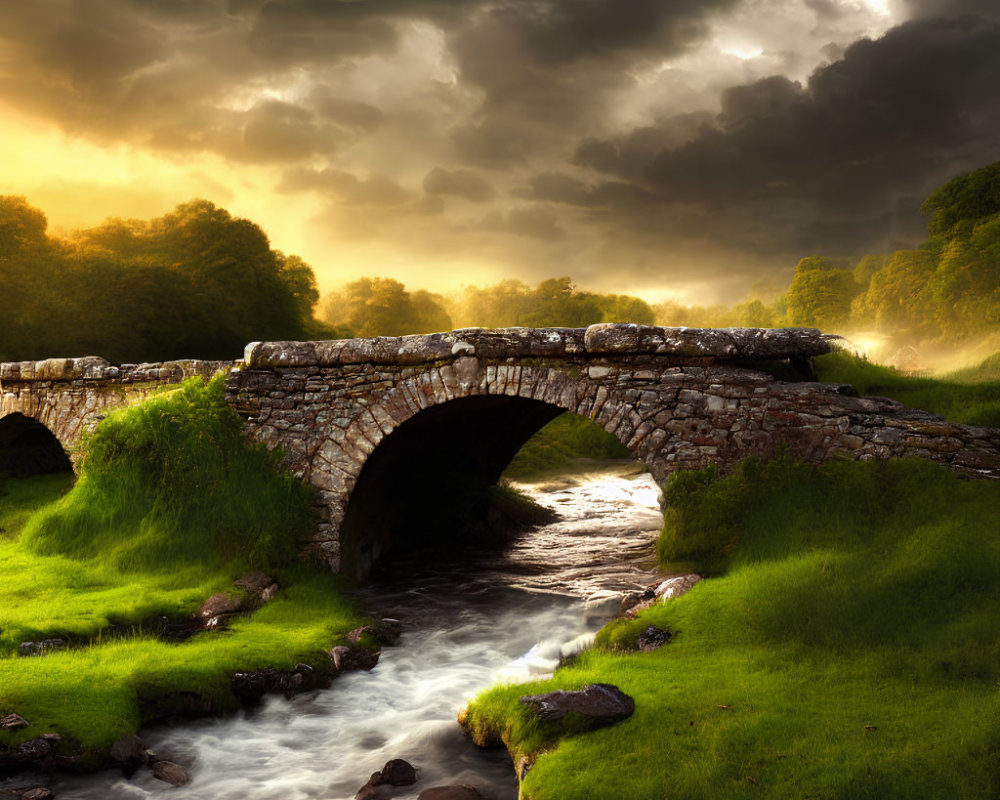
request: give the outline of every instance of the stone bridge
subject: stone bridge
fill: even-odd
[[[870,458],[912,455],[931,459],[972,474],[1000,476],[1000,431],[953,424],[887,399],[857,397],[848,386],[821,384],[811,379],[810,358],[830,352],[838,340],[810,329],[692,329],[603,324],[583,329],[472,329],[429,335],[315,342],[277,342],[248,344],[243,362],[178,362],[117,368],[95,358],[0,364],[0,458],[18,458],[17,440],[29,428],[47,430],[71,453],[80,433],[106,411],[190,375],[207,376],[229,368],[227,398],[256,439],[284,449],[288,465],[315,487],[321,522],[307,549],[335,569],[362,576],[380,555],[402,540],[433,528],[441,508],[474,496],[497,481],[514,454],[543,425],[566,410],[587,417],[618,437],[661,483],[675,469],[719,464],[723,468],[748,455],[769,456],[782,442],[803,459],[818,462],[837,456]]]

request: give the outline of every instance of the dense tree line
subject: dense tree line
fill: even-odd
[[[918,248],[865,257],[853,265],[840,264],[820,258],[803,259],[798,266],[786,297],[787,322],[843,330],[872,328],[905,335],[915,340],[956,340],[997,329],[1000,319],[1000,161],[955,178],[931,194],[921,208],[928,217],[928,240]]]
[[[656,320],[652,308],[639,298],[624,295],[595,293],[579,290],[568,276],[546,280],[534,287],[517,280],[509,280],[485,287],[470,286],[453,295],[433,294],[423,290],[408,291],[400,281],[383,278],[362,278],[325,297],[321,309],[324,320],[343,335],[368,336],[435,332],[460,327],[581,327],[600,322],[631,322],[652,323]]]
[[[65,355],[97,354],[119,363],[190,357],[230,359],[239,356],[247,341],[265,339],[301,339],[330,334],[313,319],[312,309],[319,296],[312,269],[300,259],[272,249],[264,232],[254,223],[234,216],[202,199],[178,206],[173,212],[152,220],[114,219],[61,239],[48,235],[45,215],[18,196],[0,196],[0,360],[20,360]]]
[[[787,291],[771,303],[756,298],[733,307],[685,307],[667,302],[655,308],[658,323],[667,325],[746,326],[813,326],[836,332],[877,330],[908,342],[955,341],[1000,330],[1000,161],[955,178],[932,193],[921,207],[928,216],[928,240],[917,248],[863,257],[855,263],[812,255],[799,261]]]
[[[582,291],[567,277],[548,279],[533,287],[517,280],[467,287],[449,296],[409,289],[393,278],[360,278],[327,295],[319,307],[322,323],[312,315],[320,296],[312,269],[302,259],[273,250],[261,228],[203,200],[194,200],[152,221],[114,219],[61,239],[48,235],[45,215],[18,196],[0,196],[0,360],[32,359],[56,355],[100,354],[118,363],[183,357],[232,358],[251,340],[324,338],[424,333],[462,327],[555,326],[580,327],[599,322],[632,322],[679,326],[813,326],[843,332],[875,329],[914,341],[951,341],[1000,330],[1000,161],[953,179],[930,195],[921,207],[928,216],[929,239],[918,248],[867,256],[853,264],[812,255],[799,261],[787,291],[774,301],[755,296],[735,306],[686,306],[668,301],[653,308],[637,297]]]

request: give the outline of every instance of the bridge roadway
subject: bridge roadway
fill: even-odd
[[[857,459],[920,456],[975,475],[1000,477],[1000,431],[955,424],[884,398],[858,397],[849,386],[817,383],[811,376],[810,359],[841,345],[841,340],[812,329],[694,329],[602,323],[585,329],[467,329],[438,334],[330,341],[251,343],[238,362],[173,361],[160,364],[115,366],[95,357],[0,364],[0,460],[46,464],[40,442],[48,435],[74,458],[81,432],[97,423],[107,412],[189,377],[227,373],[227,400],[245,420],[251,437],[284,450],[288,466],[314,487],[321,521],[304,551],[327,562],[333,570],[363,576],[377,558],[415,527],[416,517],[496,482],[514,454],[542,425],[567,410],[588,417],[619,438],[661,483],[672,470],[718,464],[723,470],[749,454],[767,457],[783,442],[800,458],[817,463],[838,456]]]

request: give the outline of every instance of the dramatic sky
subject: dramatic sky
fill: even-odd
[[[514,277],[531,282],[569,273],[582,287],[693,301],[740,299],[754,283],[784,282],[800,256],[851,256],[913,244],[924,236],[918,205],[929,190],[956,173],[1000,159],[1000,3],[995,0],[144,0],[0,0],[0,193],[24,195],[48,214],[53,230],[93,224],[108,216],[152,217],[200,196],[261,224],[278,247],[313,264],[324,290],[363,274],[397,277],[411,287],[437,289]]]

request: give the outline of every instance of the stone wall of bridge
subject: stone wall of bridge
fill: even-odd
[[[305,551],[336,569],[360,575],[413,528],[414,517],[493,485],[521,445],[548,421],[566,410],[588,417],[620,439],[661,483],[673,470],[717,464],[724,469],[750,454],[766,457],[783,444],[805,460],[920,456],[973,475],[1000,477],[1000,431],[953,424],[887,399],[855,396],[850,387],[817,383],[810,378],[809,359],[830,351],[839,341],[813,330],[699,330],[630,325],[597,325],[584,329],[471,329],[439,334],[359,340],[254,343],[247,347],[243,362],[174,361],[160,364],[115,366],[95,357],[0,364],[0,456],[23,453],[30,434],[50,431],[71,457],[81,434],[114,408],[143,398],[185,378],[228,372],[227,400],[246,421],[251,437],[284,450],[288,466],[314,487],[321,520]]]
[[[805,460],[921,456],[973,474],[1000,476],[1000,444],[996,431],[951,424],[888,399],[855,397],[849,387],[798,380],[775,380],[769,362],[784,361],[804,368],[809,358],[829,351],[836,341],[813,330],[700,330],[628,325],[599,325],[584,329],[467,330],[435,335],[329,342],[250,344],[243,364],[229,379],[229,401],[247,421],[253,437],[285,450],[289,465],[315,487],[323,519],[310,548],[334,568],[361,575],[393,542],[387,528],[405,529],[412,498],[447,498],[496,480],[515,452],[544,423],[565,410],[588,417],[620,439],[661,483],[674,469],[732,464],[751,453],[766,457],[783,443]]]
[[[71,460],[75,460],[77,444],[82,434],[98,423],[111,409],[139,401],[163,388],[194,376],[207,378],[232,367],[234,362],[186,360],[149,364],[115,366],[100,357],[55,358],[42,361],[8,362],[0,364],[0,450],[15,445],[32,423],[39,424],[52,433]]]

